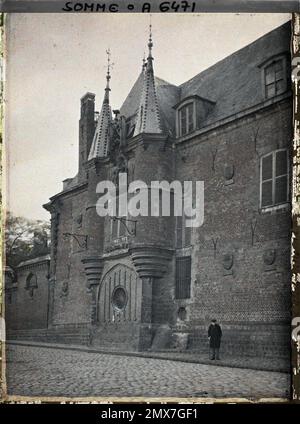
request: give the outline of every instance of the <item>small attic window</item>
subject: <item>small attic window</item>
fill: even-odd
[[[285,92],[287,89],[287,63],[285,55],[281,55],[270,59],[262,65],[262,75],[264,95],[265,98],[268,99]]]
[[[135,128],[135,123],[133,119],[130,119],[126,121],[126,138],[130,138],[133,137]]]
[[[179,136],[183,136],[192,132],[193,132],[196,126],[195,121],[195,102],[191,102],[181,107],[178,111],[178,122]]]
[[[180,102],[172,107],[176,110],[176,133],[177,137],[182,137],[194,133],[194,131],[204,126],[207,118],[215,106],[215,102],[206,98],[194,94],[187,97],[183,98]]]

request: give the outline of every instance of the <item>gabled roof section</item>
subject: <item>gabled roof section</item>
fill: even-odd
[[[120,109],[120,114],[126,117],[127,118],[129,118],[136,114],[141,100],[141,95],[143,87],[143,72],[141,72],[137,79],[126,98]]]

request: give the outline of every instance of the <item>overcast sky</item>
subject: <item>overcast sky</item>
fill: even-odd
[[[78,149],[78,123],[80,107],[80,97],[88,91],[96,93],[96,109],[99,110],[103,97],[105,78],[106,49],[110,47],[114,64],[111,81],[111,103],[114,108],[119,108],[140,73],[143,55],[147,45],[149,16],[137,14],[67,14],[10,14],[7,29],[6,92],[6,124],[8,208],[18,215],[36,219],[49,219],[49,214],[41,207],[50,197],[62,189],[62,180],[73,176],[77,173]],[[291,16],[280,14],[194,14],[168,14],[152,15],[154,68],[156,75],[174,84],[180,84],[201,71],[287,21]]]

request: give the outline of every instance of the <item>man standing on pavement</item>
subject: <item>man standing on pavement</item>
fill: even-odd
[[[217,323],[216,319],[212,319],[211,323],[208,330],[208,337],[210,344],[210,359],[213,360],[215,359],[218,360],[220,359],[219,355],[219,351],[221,342],[222,332],[220,325]]]

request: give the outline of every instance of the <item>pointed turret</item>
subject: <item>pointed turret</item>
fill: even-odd
[[[88,160],[98,157],[106,157],[108,153],[109,149],[109,145],[110,127],[112,120],[112,115],[111,108],[109,103],[110,81],[111,76],[110,75],[111,64],[110,61],[110,50],[107,51],[108,60],[106,80],[107,80],[104,98],[100,114],[98,120],[94,136],[89,155]]]
[[[148,45],[149,51],[147,61],[143,67],[143,86],[135,129],[134,136],[143,133],[153,133],[158,134],[162,133],[159,110],[156,91],[154,73],[153,69],[153,65],[152,46],[153,48],[151,25],[150,26],[150,32]]]

